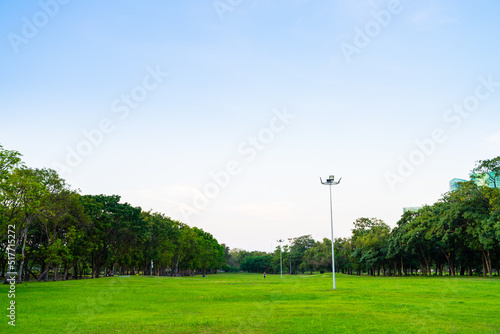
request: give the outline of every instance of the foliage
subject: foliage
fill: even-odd
[[[198,273],[216,272],[225,264],[224,247],[209,233],[195,227],[191,228],[160,213],[146,212],[128,203],[121,203],[119,195],[82,195],[70,189],[63,179],[53,170],[28,168],[23,163],[18,152],[5,150],[0,145],[0,228],[6,232],[8,225],[15,226],[16,242],[11,253],[16,255],[18,276],[18,281],[33,279],[48,281],[50,275],[54,281],[60,279],[107,276],[142,273],[151,275],[151,261],[155,275],[188,275]],[[8,270],[7,233],[2,233],[0,267],[3,277]]]
[[[486,160],[480,160],[476,162],[476,165],[472,171],[475,175],[482,174],[487,175],[487,182],[495,188],[500,186],[499,181],[500,183],[500,156],[492,159]]]
[[[219,270],[278,273],[282,264],[284,273],[326,272],[332,270],[331,240],[315,241],[310,234],[290,239],[291,243],[270,253],[232,249],[219,243],[211,234],[196,227],[192,228],[161,213],[143,210],[128,203],[122,203],[119,195],[82,195],[71,189],[55,171],[48,169],[35,169],[24,166],[19,152],[5,150],[0,145],[0,226],[4,232],[9,224],[15,227],[15,245],[9,245],[6,233],[2,234],[0,265],[3,277],[8,270],[8,247],[12,247],[17,261],[17,269],[21,274],[18,279],[57,280],[61,279],[134,274],[141,272],[146,275],[191,275],[197,273],[205,274]],[[364,217],[355,219],[351,237],[334,239],[335,267],[336,272],[361,275],[365,273],[372,275],[444,275],[446,269],[451,276],[480,274],[492,276],[500,270],[500,189],[496,183],[500,172],[500,157],[492,159],[478,161],[472,172],[492,178],[484,186],[477,182],[463,182],[457,190],[445,194],[434,204],[425,206],[417,212],[405,212],[392,230],[381,219]]]
[[[269,268],[271,267],[272,256],[268,254],[256,254],[251,256],[246,257],[241,264],[241,270],[246,271],[252,273],[252,272],[257,273],[269,272]]]

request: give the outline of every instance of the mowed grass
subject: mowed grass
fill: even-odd
[[[44,333],[273,333],[351,333],[364,332],[397,333],[500,333],[500,279],[467,278],[363,277],[337,275],[337,290],[332,291],[332,274],[288,276],[268,275],[266,279],[256,274],[216,274],[204,278],[199,276],[182,278],[133,276],[126,278],[119,277],[42,283],[31,282],[16,286],[16,328],[7,325],[7,285],[0,287],[2,315],[1,332]]]

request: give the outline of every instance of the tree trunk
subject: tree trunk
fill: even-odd
[[[26,268],[30,274],[34,277],[35,280],[37,280],[37,276],[28,268]]]
[[[57,281],[58,276],[59,266],[57,263],[54,269],[54,272],[53,281]]]
[[[484,275],[482,276],[486,277],[486,272],[488,273],[491,278],[492,276],[491,259],[490,255],[490,251],[485,252],[484,249],[481,249],[481,250],[483,257],[483,267]]]
[[[482,269],[483,277],[486,277],[486,271],[485,260],[484,256],[481,256],[482,260]],[[483,253],[482,255],[484,255]]]
[[[46,274],[44,278],[44,281],[47,282],[48,282],[50,274],[50,269],[51,265],[50,261],[47,266]]]
[[[28,265],[25,265],[24,272],[25,273],[19,273],[23,275],[23,279],[21,280],[25,281],[29,281],[29,274],[27,268],[28,270]],[[25,261],[28,263],[29,263],[29,261]]]
[[[451,277],[454,277],[455,275],[455,269],[452,261],[450,259],[449,266],[449,273]]]
[[[440,248],[445,256],[447,260],[449,267],[449,275],[453,277],[455,275],[454,271],[453,262],[452,264],[451,254],[449,255],[444,249],[440,247]]]
[[[490,250],[488,250],[487,253],[487,261],[489,276],[492,277],[493,275],[492,266],[492,262],[490,254]]]
[[[22,242],[23,242],[21,254],[21,261],[18,270],[18,283],[22,283],[22,274],[24,265],[25,253],[25,249],[27,237],[28,229],[32,219],[27,219],[26,226],[22,234],[21,233]]]
[[[1,261],[1,265],[0,265],[2,273],[1,276],[6,276],[6,272],[7,262],[8,264],[7,259],[5,261]],[[2,252],[5,253],[5,252],[6,251]]]
[[[66,265],[64,271],[63,279],[64,281],[68,280],[68,277],[70,269],[69,265]]]
[[[49,262],[46,266],[45,263],[43,268],[46,268],[40,275],[38,278],[39,283],[43,278],[46,283],[48,280],[49,273],[50,269],[50,264]]]
[[[91,260],[91,264],[92,278],[94,278],[95,263],[94,258],[94,252],[92,252]]]
[[[74,262],[73,265],[73,279],[78,279],[77,263],[78,262]]]

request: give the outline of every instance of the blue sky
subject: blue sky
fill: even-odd
[[[4,18],[0,23],[1,96],[0,145],[21,152],[29,166],[57,168],[72,187],[86,194],[121,194],[123,201],[165,214],[211,233],[220,241],[234,248],[273,250],[277,239],[310,234],[317,239],[330,236],[328,189],[319,183],[319,177],[344,177],[334,191],[335,236],[349,236],[353,221],[360,217],[377,217],[394,227],[404,207],[434,203],[448,188],[448,181],[455,177],[466,179],[476,160],[498,157],[500,142],[500,47],[498,42],[500,2],[494,1],[340,1],[324,2],[302,0],[288,1],[236,0],[169,2],[165,1],[44,1],[0,2]],[[358,51],[345,55],[346,45]]]

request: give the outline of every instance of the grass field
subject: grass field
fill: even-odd
[[[7,324],[8,286],[3,285],[0,289],[3,314],[0,332],[41,333],[217,333],[334,333],[367,332],[392,333],[500,333],[500,279],[466,278],[438,278],[398,277],[386,278],[337,275],[337,291],[332,291],[332,274],[295,276],[268,275],[266,279],[256,274],[219,274],[206,277],[191,277],[181,278],[136,276],[125,278],[108,278],[41,283],[31,282],[16,286],[16,328]]]

